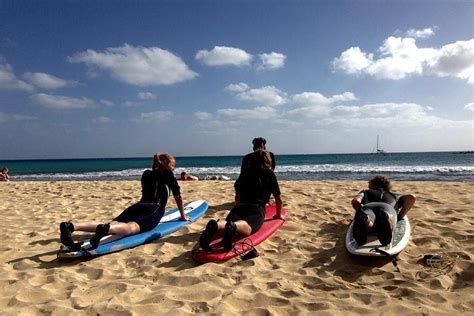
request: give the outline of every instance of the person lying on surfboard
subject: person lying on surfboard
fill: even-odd
[[[73,243],[72,236],[73,231],[96,232],[90,240],[91,247],[94,249],[98,246],[101,238],[109,234],[132,235],[150,230],[157,226],[163,216],[169,195],[168,187],[172,192],[183,221],[190,220],[189,216],[185,215],[180,189],[177,181],[173,174],[175,166],[175,158],[168,154],[164,154],[156,153],[153,158],[152,170],[145,170],[142,175],[141,179],[142,189],[142,196],[140,201],[127,208],[109,223],[89,222],[80,223],[64,222],[60,223],[60,242],[71,250],[79,250],[81,243]]]
[[[240,174],[234,185],[236,193],[235,200],[236,204],[232,209],[224,221],[221,221],[212,219],[208,222],[204,231],[201,235],[199,240],[201,248],[208,251],[210,243],[215,234],[219,231],[224,231],[222,242],[223,247],[226,251],[232,249],[232,238],[237,233],[247,237],[260,229],[264,222],[265,216],[265,206],[269,201],[270,195],[273,194],[276,204],[277,211],[276,218],[281,218],[282,200],[279,185],[276,177],[272,169],[272,162],[270,154],[264,150],[257,150],[249,156],[247,164],[243,169]]]
[[[413,194],[398,196],[391,192],[392,187],[389,178],[382,176],[376,176],[368,181],[368,190],[361,190],[358,195],[353,198],[351,203],[356,212],[354,219],[353,232],[354,239],[361,245],[366,243],[368,234],[372,232],[376,233],[381,244],[384,246],[391,242],[393,230],[396,226],[397,221],[402,219],[415,203],[416,198]]]

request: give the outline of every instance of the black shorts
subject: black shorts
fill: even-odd
[[[140,228],[140,232],[145,232],[150,230],[156,227],[163,216],[165,207],[158,203],[148,203],[140,202],[130,206],[114,219],[114,221],[126,223],[131,222],[136,222]]]
[[[255,204],[239,204],[234,207],[227,216],[226,221],[231,221],[236,222],[234,221],[242,220],[246,221],[251,228],[253,234],[260,229],[264,222],[265,216],[265,209],[261,205]]]

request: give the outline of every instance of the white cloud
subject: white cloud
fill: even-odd
[[[67,81],[49,74],[38,72],[35,73],[27,72],[22,77],[31,84],[44,89],[56,89],[64,87],[68,85],[74,85],[77,83],[73,81]]]
[[[259,104],[267,106],[274,106],[283,104],[287,102],[287,97],[285,93],[273,86],[266,86],[261,88],[255,89],[250,89],[236,94],[236,98],[247,101],[253,101]]]
[[[138,99],[143,100],[154,100],[158,97],[156,95],[150,92],[139,92],[138,95]]]
[[[363,72],[367,67],[373,63],[373,54],[368,54],[364,52],[358,47],[351,47],[342,53],[339,58],[335,58],[332,62],[332,66],[336,69],[342,70],[344,72],[350,74],[357,74]]]
[[[37,103],[47,108],[54,109],[65,110],[74,109],[78,109],[93,108],[97,106],[97,103],[93,100],[84,97],[80,98],[76,98],[64,96],[56,95],[52,95],[41,93],[30,96],[33,102]]]
[[[17,90],[21,91],[30,92],[34,91],[34,86],[31,85],[17,78],[13,71],[13,68],[8,64],[0,64],[0,89],[7,90]]]
[[[314,92],[302,92],[304,93],[294,95],[291,100],[298,106],[304,107],[313,106],[324,106],[332,104],[336,102],[345,102],[349,101],[358,100],[352,92],[345,92],[339,95],[335,95],[331,97],[326,97],[320,93]]]
[[[288,111],[288,114],[293,115],[297,115],[303,118],[317,118],[321,119],[342,121],[346,119],[374,120],[375,121],[388,119],[397,121],[401,119],[409,121],[416,120],[419,118],[426,117],[428,111],[432,108],[411,103],[388,103],[368,104],[360,106],[328,105],[330,104],[319,103],[312,106],[307,106]]]
[[[114,102],[107,100],[103,99],[102,98],[99,102],[104,105],[110,107],[115,105]]]
[[[350,74],[367,74],[373,76],[378,79],[383,79],[398,80],[414,74],[418,75],[429,74],[444,77],[448,76],[455,77],[465,80],[470,84],[474,84],[474,39],[466,41],[460,41],[446,45],[438,49],[434,48],[418,48],[414,38],[388,37],[378,51],[380,55],[378,59],[374,59],[373,55],[362,51],[359,47],[352,47],[345,51],[338,57],[332,61],[332,66],[337,70]]]
[[[71,62],[80,63],[85,63],[89,66],[98,68],[109,72],[113,78],[131,85],[141,86],[162,85],[170,85],[192,79],[198,75],[187,67],[181,58],[166,50],[156,47],[149,48],[124,44],[124,46],[120,47],[107,48],[104,52],[97,52],[91,49],[83,52],[77,53],[67,59]]]
[[[123,103],[122,101],[122,106],[127,107],[136,107],[140,105],[141,105],[141,103],[137,101],[124,101]]]
[[[426,28],[422,30],[410,29],[406,32],[406,36],[408,37],[415,38],[427,38],[435,34],[434,30],[431,28]]]
[[[174,113],[170,111],[154,111],[156,112],[151,112],[141,113],[138,119],[135,120],[138,122],[148,122],[146,123],[155,122],[162,122],[170,120],[173,117]]]
[[[216,46],[211,50],[200,50],[196,53],[195,58],[202,63],[208,66],[225,66],[229,65],[236,66],[244,66],[249,65],[253,57],[252,55],[243,50],[238,48],[220,46]]]
[[[459,145],[467,142],[472,134],[472,120],[449,120],[434,116],[431,107],[413,103],[401,103],[389,102],[373,104],[347,105],[342,102],[353,102],[357,100],[353,93],[347,92],[331,96],[326,96],[317,92],[305,92],[289,97],[288,106],[275,107],[265,106],[246,109],[236,108],[223,108],[213,113],[207,113],[202,116],[210,120],[196,120],[195,127],[204,134],[225,135],[236,132],[245,133],[255,133],[269,125],[266,136],[281,139],[282,135],[291,139],[306,139],[311,142],[321,138],[338,136],[358,145],[353,150],[359,146],[366,146],[369,151],[375,141],[375,135],[379,133],[387,138],[402,139],[403,146],[395,150],[406,150],[406,143],[414,146],[419,150],[431,150],[436,147],[436,142],[432,139],[441,139],[445,142],[459,141]],[[465,105],[466,110],[474,111],[474,105]],[[423,141],[422,147],[416,145],[419,141]],[[383,147],[391,151],[392,148]],[[272,124],[267,125],[270,119]],[[211,125],[212,132],[208,131]]]
[[[281,68],[283,67],[286,59],[286,56],[283,54],[273,52],[269,54],[264,53],[259,55],[261,64],[256,68],[259,70],[272,70],[276,69]]]
[[[470,84],[474,84],[474,39],[467,41],[460,41],[443,46],[429,62],[429,66],[428,71],[442,77],[449,76],[453,76],[462,79],[467,80]]]
[[[389,37],[385,40],[383,45],[379,47],[380,57],[381,57],[366,68],[367,73],[374,76],[379,79],[390,79],[395,80],[402,79],[411,74],[422,74],[423,70],[423,63],[436,54],[434,49],[417,48],[416,44],[416,40],[412,38]]]
[[[114,121],[110,118],[105,116],[100,116],[98,117],[93,119],[93,122],[96,123],[105,124],[113,122]]]
[[[381,118],[396,118],[394,117],[402,118],[410,120],[411,118],[422,117],[427,115],[426,107],[417,104],[411,103],[380,103],[378,104],[369,104],[359,107],[359,111],[360,117],[376,119]]]
[[[258,107],[251,109],[235,109],[231,108],[223,109],[218,110],[217,113],[222,116],[234,119],[241,120],[264,120],[272,118],[276,116],[277,112],[273,107]]]
[[[0,122],[19,121],[29,121],[38,120],[38,118],[33,116],[22,115],[18,114],[12,114],[1,112],[0,113]]]
[[[474,102],[472,102],[467,104],[464,106],[464,109],[467,110],[474,112]]]
[[[197,112],[193,114],[195,115],[195,117],[199,120],[203,121],[212,120],[213,118],[213,114],[206,112]]]
[[[249,87],[247,84],[240,82],[242,83],[232,84],[231,84],[224,88],[225,91],[236,92],[241,92],[245,91],[249,89]]]

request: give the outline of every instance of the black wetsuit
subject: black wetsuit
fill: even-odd
[[[381,202],[386,203],[392,206],[393,207],[395,207],[398,197],[394,194],[388,191],[380,190],[371,189],[367,190],[363,190],[358,193],[363,193],[362,205],[372,202]]]
[[[241,172],[248,167],[250,157],[251,157],[253,153],[248,153],[250,154],[245,155],[242,160],[241,167]],[[270,153],[271,161],[271,166],[272,170],[275,170],[276,163],[274,155],[272,152],[268,151],[269,155]]]
[[[132,205],[126,209],[118,216],[113,220],[120,222],[136,222],[140,227],[140,232],[148,231],[154,228],[160,221],[164,213],[170,190],[174,196],[180,196],[180,188],[176,179],[171,170],[145,170],[142,175],[141,179],[142,189],[142,196],[140,202]]]
[[[240,199],[240,203],[232,209],[226,219],[226,221],[234,221],[243,220],[247,222],[252,229],[252,233],[256,232],[263,224],[265,217],[265,206],[269,201],[270,195],[277,196],[281,194],[278,182],[274,173],[272,170],[261,170],[245,169],[240,175],[234,185],[236,193]]]
[[[372,222],[375,223],[378,216],[379,212],[385,212],[389,217],[390,225],[392,229],[395,227],[397,218],[398,202],[398,197],[394,194],[388,191],[380,190],[371,189],[367,190],[363,190],[359,193],[363,193],[362,206],[363,204],[362,211],[367,215],[368,215]]]

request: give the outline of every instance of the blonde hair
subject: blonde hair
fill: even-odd
[[[248,166],[249,168],[254,169],[267,170],[271,170],[272,168],[272,160],[270,155],[268,151],[262,149],[258,149],[252,153],[249,159]]]
[[[172,155],[165,153],[158,153],[157,151],[153,157],[152,166],[152,170],[165,169],[168,165],[170,162],[175,161],[175,159]]]

